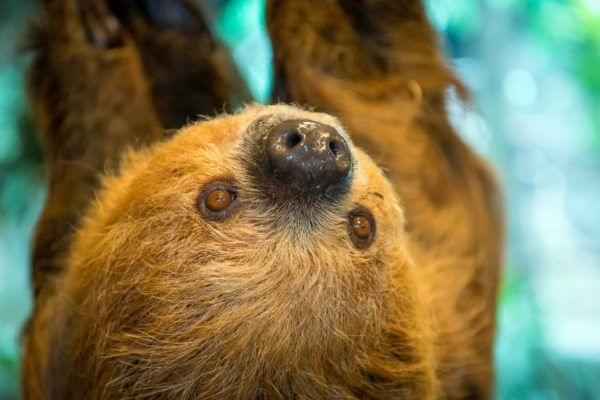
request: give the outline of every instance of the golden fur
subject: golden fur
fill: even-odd
[[[276,93],[279,99],[309,106],[252,106],[187,126],[173,135],[162,133],[193,108],[192,102],[179,109],[160,95],[185,86],[187,68],[192,83],[200,70],[213,78],[215,91],[197,105],[196,113],[213,114],[219,100],[240,83],[227,62],[208,62],[223,56],[219,46],[197,49],[198,57],[178,56],[181,43],[211,42],[206,31],[169,34],[121,15],[116,49],[90,45],[76,7],[84,9],[98,0],[50,0],[38,38],[38,55],[32,70],[31,90],[48,154],[51,192],[38,228],[34,259],[35,310],[26,330],[22,380],[25,399],[111,398],[313,398],[489,398],[492,390],[492,352],[495,303],[502,244],[502,227],[497,188],[485,165],[462,143],[448,122],[444,107],[445,92],[452,86],[463,92],[459,82],[445,66],[419,1],[269,1],[268,20],[277,70]],[[318,203],[309,209],[279,202],[260,191],[250,170],[252,141],[270,122],[296,118],[317,120],[351,136],[354,165],[350,193],[338,204]],[[197,210],[198,195],[206,184],[218,179],[234,182],[239,191],[240,211],[224,222],[206,221]],[[378,226],[375,241],[366,251],[354,248],[347,234],[348,212],[358,206],[371,210]],[[162,67],[144,67],[144,57],[173,40],[169,53],[183,75],[169,76]]]
[[[253,191],[253,183],[238,160],[245,155],[241,139],[252,121],[264,114],[278,119],[305,118],[320,121],[335,121],[329,116],[304,112],[288,106],[250,108],[235,116],[225,116],[185,128],[170,141],[141,154],[135,154],[121,176],[105,179],[104,188],[77,234],[66,273],[59,283],[61,294],[46,307],[56,308],[57,319],[51,323],[55,362],[65,383],[54,395],[58,398],[143,398],[155,396],[205,398],[324,398],[335,397],[384,398],[432,396],[434,385],[431,356],[417,295],[413,266],[404,248],[403,216],[394,191],[375,165],[359,149],[354,150],[357,159],[351,193],[341,206],[317,216],[319,229],[292,229],[277,220],[278,212]],[[228,177],[238,183],[241,211],[228,222],[203,221],[195,205],[200,188],[217,177]],[[358,204],[373,211],[378,223],[377,239],[367,251],[354,249],[347,235],[347,213]]]

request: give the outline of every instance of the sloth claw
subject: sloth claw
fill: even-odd
[[[92,44],[99,47],[108,49],[118,47],[123,44],[123,38],[121,34],[121,25],[119,21],[112,12],[105,0],[83,0],[79,2],[82,21],[85,28],[88,39]]]

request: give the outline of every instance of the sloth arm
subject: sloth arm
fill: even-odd
[[[48,180],[48,194],[43,212],[36,228],[33,258],[33,284],[36,297],[46,289],[53,290],[46,284],[63,270],[73,234],[94,195],[101,174],[115,171],[125,148],[142,146],[162,138],[163,133],[149,94],[148,84],[143,74],[139,55],[130,38],[121,28],[115,18],[108,18],[106,5],[100,2],[65,0],[53,0],[45,3],[40,22],[33,28],[32,37],[35,54],[29,73],[29,91],[33,113],[41,135]]]

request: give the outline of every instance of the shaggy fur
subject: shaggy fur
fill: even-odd
[[[351,134],[355,143],[365,149],[389,175],[406,210],[410,253],[418,267],[419,280],[423,286],[425,307],[431,313],[435,335],[437,370],[445,395],[451,398],[490,397],[492,388],[492,350],[497,289],[502,243],[501,205],[495,183],[487,168],[461,141],[449,123],[445,108],[445,95],[452,87],[464,96],[464,89],[446,66],[438,48],[433,30],[428,23],[421,3],[416,0],[397,1],[375,0],[303,1],[273,0],[269,2],[268,23],[274,49],[277,75],[276,92],[281,100],[298,102],[337,116]]]
[[[491,394],[494,315],[502,232],[497,189],[485,165],[458,139],[445,114],[444,96],[449,87],[462,88],[444,64],[419,1],[316,1],[273,0],[269,2],[268,21],[275,57],[277,96],[336,116],[312,112],[290,106],[250,106],[238,112],[189,125],[170,137],[160,126],[170,128],[196,114],[214,114],[224,100],[246,95],[237,75],[195,11],[176,21],[153,20],[151,11],[94,0],[50,0],[37,33],[38,54],[32,69],[31,90],[36,115],[43,133],[49,169],[50,194],[37,230],[34,260],[35,310],[24,335],[23,392],[25,399],[132,398],[374,398],[488,398]],[[276,122],[300,117],[332,125],[372,156],[351,145],[354,163],[350,193],[336,204],[316,198],[311,204],[268,196],[257,173],[256,144]],[[204,220],[196,207],[201,188],[215,180],[233,181],[238,191],[239,211],[225,222]],[[377,224],[377,236],[369,249],[356,250],[347,234],[348,213],[359,206],[372,212]],[[150,59],[159,53],[166,57],[153,66]],[[171,59],[177,74],[166,74]]]

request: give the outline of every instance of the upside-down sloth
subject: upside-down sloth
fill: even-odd
[[[465,91],[443,59],[421,3],[416,0],[269,0],[266,19],[274,53],[275,105],[253,104],[226,50],[212,36],[200,3],[176,0],[47,0],[33,35],[36,53],[29,79],[32,108],[42,134],[49,176],[49,194],[36,231],[33,260],[34,311],[24,332],[22,387],[24,399],[351,399],[490,398],[493,384],[492,349],[502,244],[501,204],[496,185],[486,165],[463,144],[449,123],[445,106],[447,90]]]

